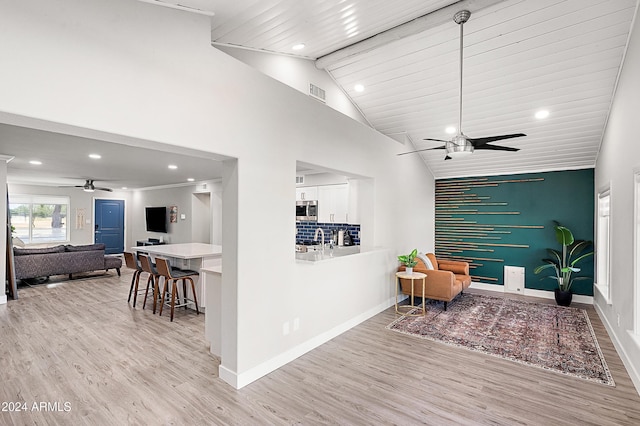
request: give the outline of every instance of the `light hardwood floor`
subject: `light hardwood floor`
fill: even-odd
[[[121,278],[112,275],[20,289],[20,299],[0,307],[0,402],[25,402],[28,411],[0,412],[0,424],[77,425],[173,424],[178,425],[283,425],[304,424],[374,425],[385,424],[410,425],[515,425],[640,425],[640,399],[592,306],[587,308],[616,384],[614,388],[385,330],[395,316],[392,307],[278,370],[238,391],[217,378],[218,360],[210,355],[204,338],[204,316],[179,312],[172,324],[167,316],[153,315],[150,309],[132,308],[126,301],[131,275],[125,272]],[[33,410],[33,403],[50,402],[49,411]]]

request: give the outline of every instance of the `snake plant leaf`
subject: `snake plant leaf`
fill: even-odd
[[[556,226],[555,228],[556,238],[559,243],[564,246],[568,246],[574,243],[574,237],[571,231],[567,228],[563,226]]]

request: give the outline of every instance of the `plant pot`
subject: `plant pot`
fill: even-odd
[[[556,288],[554,294],[555,292],[555,298],[557,305],[562,306],[570,306],[572,299],[572,293],[569,289],[569,291],[563,291],[557,288]]]
[[[408,274],[413,274],[413,267],[406,267],[405,269],[405,273]]]

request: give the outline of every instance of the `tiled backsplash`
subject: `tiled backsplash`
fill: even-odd
[[[332,231],[336,233],[340,230],[348,230],[354,245],[360,245],[360,225],[332,223],[325,223],[306,221],[300,221],[295,223],[297,231],[296,238],[296,242],[313,240],[316,229],[320,228],[324,231],[325,237],[325,242],[328,242],[331,237]]]

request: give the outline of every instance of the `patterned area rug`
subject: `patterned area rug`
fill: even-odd
[[[427,303],[427,313],[425,317],[414,317],[402,316],[386,327],[391,330],[484,353],[528,365],[612,386],[615,385],[598,343],[586,311],[582,309],[535,303],[464,293],[448,305],[447,311],[443,310],[443,303]]]

